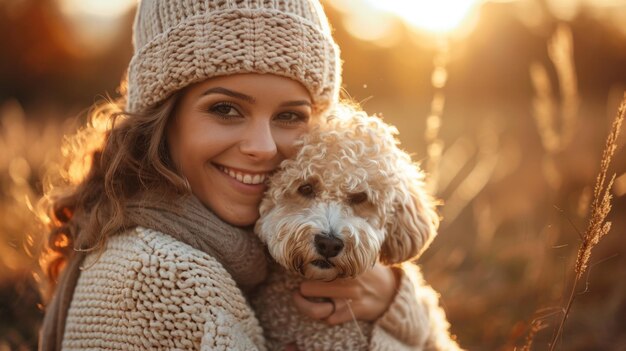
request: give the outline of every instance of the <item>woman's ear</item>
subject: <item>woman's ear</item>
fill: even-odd
[[[383,264],[395,264],[415,259],[428,247],[435,236],[439,223],[439,217],[435,209],[435,203],[432,197],[427,194],[421,175],[410,171],[396,191],[393,203],[393,212],[386,225],[387,232],[385,240],[382,244],[380,258]]]

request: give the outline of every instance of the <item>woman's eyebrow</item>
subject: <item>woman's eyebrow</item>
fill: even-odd
[[[215,87],[209,89],[205,91],[202,95],[218,94],[226,95],[235,98],[240,99],[253,104],[256,103],[256,99],[254,97],[241,93],[221,87]],[[312,106],[311,102],[304,100],[296,100],[292,101],[288,101],[280,104],[281,107],[308,106]]]
[[[298,100],[294,101],[291,101],[285,102],[280,105],[282,107],[288,107],[301,106],[303,105],[311,107],[311,102],[310,102],[306,100]]]
[[[216,87],[208,89],[201,95],[219,94],[226,95],[235,98],[243,100],[250,103],[254,103],[257,101],[251,96],[247,95],[234,91],[221,87]]]

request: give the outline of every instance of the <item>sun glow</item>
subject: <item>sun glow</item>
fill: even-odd
[[[61,7],[64,12],[74,14],[82,14],[99,17],[108,18],[115,18],[119,17],[127,12],[135,5],[135,1],[129,0],[60,0]]]
[[[460,27],[476,10],[481,0],[438,0],[434,1],[420,0],[364,0],[373,7],[396,15],[400,17],[410,24],[419,29],[434,33],[441,34],[449,33]]]
[[[68,21],[68,23],[73,29],[76,41],[84,50],[82,52],[86,54],[95,54],[107,51],[117,38],[123,28],[119,25],[121,21],[129,12],[136,5],[136,1],[130,0],[56,0],[62,13]]]

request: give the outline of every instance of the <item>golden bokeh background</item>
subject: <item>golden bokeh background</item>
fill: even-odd
[[[547,350],[573,277],[573,267],[581,233],[586,229],[591,198],[605,140],[626,88],[626,0],[520,0],[498,1],[464,0],[325,0],[324,5],[342,52],[344,94],[398,127],[402,144],[429,173],[429,186],[443,202],[440,235],[419,262],[428,281],[441,293],[442,301],[461,345],[470,350],[521,350],[533,320],[540,317],[547,326],[534,335],[532,350]],[[131,0],[0,0],[0,350],[35,348],[42,312],[37,287],[40,277],[36,259],[43,234],[33,215],[46,171],[60,158],[63,136],[73,132],[95,100],[114,96],[131,54],[131,28],[136,2]],[[610,171],[617,175],[613,192],[612,231],[593,250],[589,268],[568,318],[557,350],[626,350],[626,141],[622,132]]]

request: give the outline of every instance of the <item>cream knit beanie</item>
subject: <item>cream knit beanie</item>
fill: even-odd
[[[127,108],[128,112],[138,112],[163,100],[176,91],[190,84],[217,76],[241,73],[269,73],[287,77],[299,81],[307,88],[316,106],[323,108],[337,100],[340,81],[340,63],[338,47],[333,40],[327,19],[318,0],[144,0],[139,3],[134,28],[134,54],[129,65]]]

